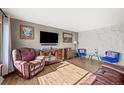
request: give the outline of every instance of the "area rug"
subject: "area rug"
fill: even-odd
[[[74,85],[79,84],[80,81],[83,81],[87,79],[89,77],[87,77],[89,74],[89,72],[83,69],[68,62],[65,61],[63,62],[51,65],[45,68],[45,69],[42,74],[43,75],[39,75],[38,78],[38,80],[40,85]]]

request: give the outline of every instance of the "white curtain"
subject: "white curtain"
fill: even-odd
[[[2,56],[3,60],[2,59],[3,67],[3,75],[9,74],[8,73],[13,71],[13,68],[11,56],[11,35],[10,22],[10,18],[6,17],[4,17],[3,20],[3,48],[2,46],[3,54]]]
[[[2,55],[1,57],[2,53],[2,16],[0,14],[0,65],[2,62]],[[0,71],[0,73],[1,73],[1,72]]]

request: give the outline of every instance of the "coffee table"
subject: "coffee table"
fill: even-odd
[[[92,61],[93,61],[93,57],[96,57],[98,61],[101,61],[101,57],[98,55],[93,54],[89,54],[89,58],[88,59]]]

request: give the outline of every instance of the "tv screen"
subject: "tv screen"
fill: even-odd
[[[40,31],[40,43],[58,43],[58,33],[54,33],[42,31]]]

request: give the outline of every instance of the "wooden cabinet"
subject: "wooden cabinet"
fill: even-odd
[[[56,49],[56,55],[57,59],[62,60],[62,49],[58,49],[57,51]]]
[[[74,50],[73,50],[70,48],[66,48],[62,49],[44,49],[40,51],[40,55],[43,56],[45,56],[45,59],[46,65],[55,63],[60,62],[64,60],[69,59],[74,57]]]
[[[74,53],[72,49],[70,48],[64,48],[64,59],[69,59],[74,57]]]

